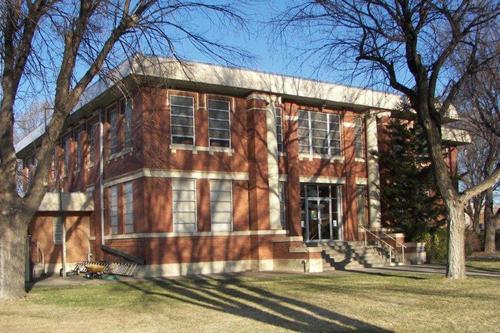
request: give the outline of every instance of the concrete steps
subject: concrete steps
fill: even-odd
[[[363,242],[334,241],[330,241],[325,243],[320,244],[325,267],[331,266],[337,269],[350,269],[363,268],[382,267],[398,265],[401,264],[393,258],[393,262],[390,262],[389,257],[385,250],[377,246],[371,245],[365,246]]]

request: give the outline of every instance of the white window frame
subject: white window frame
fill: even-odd
[[[172,210],[173,232],[196,232],[198,228],[197,223],[197,198],[196,183],[196,179],[186,178],[173,178],[172,181]],[[193,202],[194,211],[183,211],[185,210],[176,211],[178,201],[176,201],[176,192],[186,191],[187,186],[184,186],[185,182],[192,182],[192,189],[187,189],[191,192],[193,192],[193,201],[179,201],[182,202]],[[194,213],[194,221],[190,223],[179,223],[176,219],[176,213]],[[193,225],[193,228],[179,228],[184,225]],[[184,184],[181,183],[184,182]]]
[[[366,158],[365,157],[365,149],[364,134],[363,136],[365,126],[364,125],[363,118],[359,116],[354,119],[355,128],[354,141],[355,158],[362,159]],[[360,147],[358,151],[358,146]]]
[[[169,95],[170,123],[170,132],[171,144],[176,145],[180,144],[183,145],[195,146],[196,142],[196,134],[195,113],[194,114],[195,106],[195,98],[192,96],[177,95],[173,94],[174,95]],[[173,134],[172,116],[173,114],[172,111],[172,106],[186,107],[181,105],[176,105],[172,103],[172,97],[189,98],[192,100],[192,124],[193,122],[192,129],[192,142],[191,144],[181,143],[174,142],[174,137],[182,137],[187,138],[187,136],[184,136]],[[182,116],[176,115],[176,117],[185,117],[187,118],[189,116]],[[179,125],[175,125],[178,126],[186,127],[188,126]]]
[[[114,185],[116,186],[111,186],[109,189],[109,210],[110,224],[111,234],[119,234],[119,229],[120,231],[119,225],[120,221],[119,216],[119,207],[118,203],[119,197],[119,192],[118,185]],[[115,202],[113,202],[113,197],[115,200]],[[114,224],[113,221],[117,221]],[[113,214],[115,211],[116,215]]]
[[[301,151],[300,148],[300,139],[304,137],[299,136],[299,153],[303,154],[314,155],[325,155],[335,157],[342,157],[342,138],[341,123],[342,121],[340,115],[336,114],[326,113],[316,111],[304,110],[298,110],[299,114],[298,119],[300,119],[300,113],[302,112],[306,114],[307,127],[298,127],[298,129],[307,129],[307,141],[308,143],[307,152]],[[311,115],[314,113],[312,112],[324,115],[326,119],[326,125],[327,137],[326,135],[327,146],[321,148],[327,148],[327,154],[314,152],[313,141],[313,133],[315,129],[313,128],[312,123],[313,121]],[[333,149],[336,148],[332,146],[331,125],[332,117],[337,117],[339,126],[338,130],[339,132],[338,138],[339,146],[339,154],[333,154]],[[317,146],[314,147],[318,148]]]
[[[278,151],[279,153],[283,153],[285,148],[284,144],[283,127],[283,121],[282,108],[278,106],[274,106],[274,112],[276,127],[276,136]]]
[[[128,99],[124,99],[123,104],[122,103],[124,110],[123,109],[124,119],[124,140],[123,147],[126,148],[130,148],[133,146],[132,127],[133,110],[132,105],[129,101]]]
[[[210,208],[211,230],[213,232],[233,232],[233,210],[234,209],[233,202],[233,184],[232,180],[210,180]],[[230,207],[229,211],[217,210],[215,212],[229,213],[230,219],[231,220],[222,222],[218,221],[214,222],[214,209],[217,205],[223,203],[229,203]],[[229,193],[229,201],[221,201],[214,202],[213,197],[213,193],[220,193],[222,192]],[[229,185],[229,191],[215,191],[216,183],[223,183]],[[219,189],[222,187],[218,186],[217,188]]]
[[[58,216],[53,218],[53,238],[54,244],[62,244],[63,238],[64,238],[63,235],[64,230],[62,221],[62,217]],[[58,238],[58,228],[60,228],[60,238]]]
[[[209,142],[209,146],[212,147],[231,148],[232,143],[231,140],[231,102],[224,99],[210,98],[207,99],[207,103],[206,107],[208,112],[208,130]],[[210,110],[221,112],[227,112],[228,120],[227,119],[228,125],[228,129],[218,128],[210,128],[210,120],[222,121],[219,119],[210,117]],[[210,136],[210,130],[224,131],[228,131],[229,135],[228,139],[224,138],[218,138]],[[209,107],[210,101],[223,102],[227,103],[227,110],[218,109]],[[223,146],[212,146],[212,140],[227,141],[228,145],[227,147]]]
[[[115,104],[107,109],[107,114],[109,126],[109,149],[110,155],[115,154],[119,152],[119,136],[118,129],[119,113],[118,106],[115,102]],[[113,120],[112,115],[114,115],[114,123]]]
[[[128,182],[123,185],[123,194],[124,226],[124,233],[134,233],[134,191],[133,182]],[[131,220],[129,224],[128,222],[129,216]],[[131,226],[131,229],[128,228]]]

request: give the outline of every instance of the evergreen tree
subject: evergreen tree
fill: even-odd
[[[386,129],[386,141],[384,147],[378,154],[381,172],[381,202],[383,210],[383,218],[385,223],[398,229],[405,233],[407,241],[418,241],[422,240],[426,232],[431,231],[440,225],[440,221],[444,222],[445,211],[443,205],[439,203],[439,195],[433,176],[433,172],[423,132],[418,123],[400,119],[391,119]],[[407,105],[400,108],[408,108]]]

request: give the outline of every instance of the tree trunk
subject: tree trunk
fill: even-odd
[[[447,205],[448,207],[449,220],[448,224],[449,234],[448,254],[447,277],[453,279],[461,279],[465,278],[465,218],[464,207],[456,202]]]
[[[25,246],[27,231],[26,225],[20,222],[16,217],[5,215],[0,215],[0,300],[7,299],[13,299],[22,297],[26,294],[25,285]]]
[[[485,247],[484,251],[487,253],[496,253],[495,235],[496,231],[496,226],[493,209],[493,190],[489,188],[486,192],[485,201],[484,213],[485,233]]]

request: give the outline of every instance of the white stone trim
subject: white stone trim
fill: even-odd
[[[288,175],[284,174],[280,174],[279,177],[279,181],[282,182],[287,182],[288,180]]]
[[[284,120],[293,121],[298,121],[299,117],[298,116],[284,115],[283,114],[283,118]]]
[[[338,161],[340,162],[344,162],[345,160],[344,156],[334,156],[322,154],[309,154],[299,153],[298,159],[301,160],[310,160],[317,159],[330,160],[330,162]]]
[[[276,97],[272,96],[269,96],[270,102],[267,107],[266,117],[267,137],[267,154],[268,170],[269,200],[269,215],[270,225],[272,229],[281,229],[282,227],[280,221],[280,209],[279,186],[279,155],[277,138],[276,127],[276,110],[274,101]]]
[[[127,175],[112,179],[104,182],[104,187],[107,187],[141,178],[180,178],[203,179],[235,180],[248,180],[248,172],[231,172],[209,171],[205,171],[173,170],[152,169],[144,168]]]
[[[378,157],[377,158],[376,152],[378,152],[378,144],[377,121],[376,112],[371,112],[367,114],[366,121],[366,133],[367,151],[371,153],[367,154],[368,157],[368,183],[369,205],[369,210],[370,228],[375,229],[379,229],[381,226],[380,186],[380,181]]]
[[[355,181],[357,185],[367,185],[368,183],[368,179],[366,178],[356,178],[356,181]]]
[[[344,121],[343,124],[344,127],[349,128],[354,128],[356,127],[355,123],[351,122],[348,122]]]
[[[204,262],[182,263],[161,264],[140,266],[136,276],[139,277],[159,277],[178,276],[198,274],[211,274],[231,272],[251,271],[254,260],[238,260],[236,261],[208,261]]]
[[[104,236],[106,240],[130,239],[149,238],[164,238],[187,237],[205,237],[228,236],[253,236],[257,235],[261,236],[270,235],[286,235],[287,231],[285,230],[250,230],[246,231],[222,231],[190,232],[172,232],[150,233],[140,233],[118,234]]]
[[[300,176],[298,180],[302,183],[317,183],[338,184],[345,184],[346,182],[345,178],[344,177],[340,177],[320,176]]]

